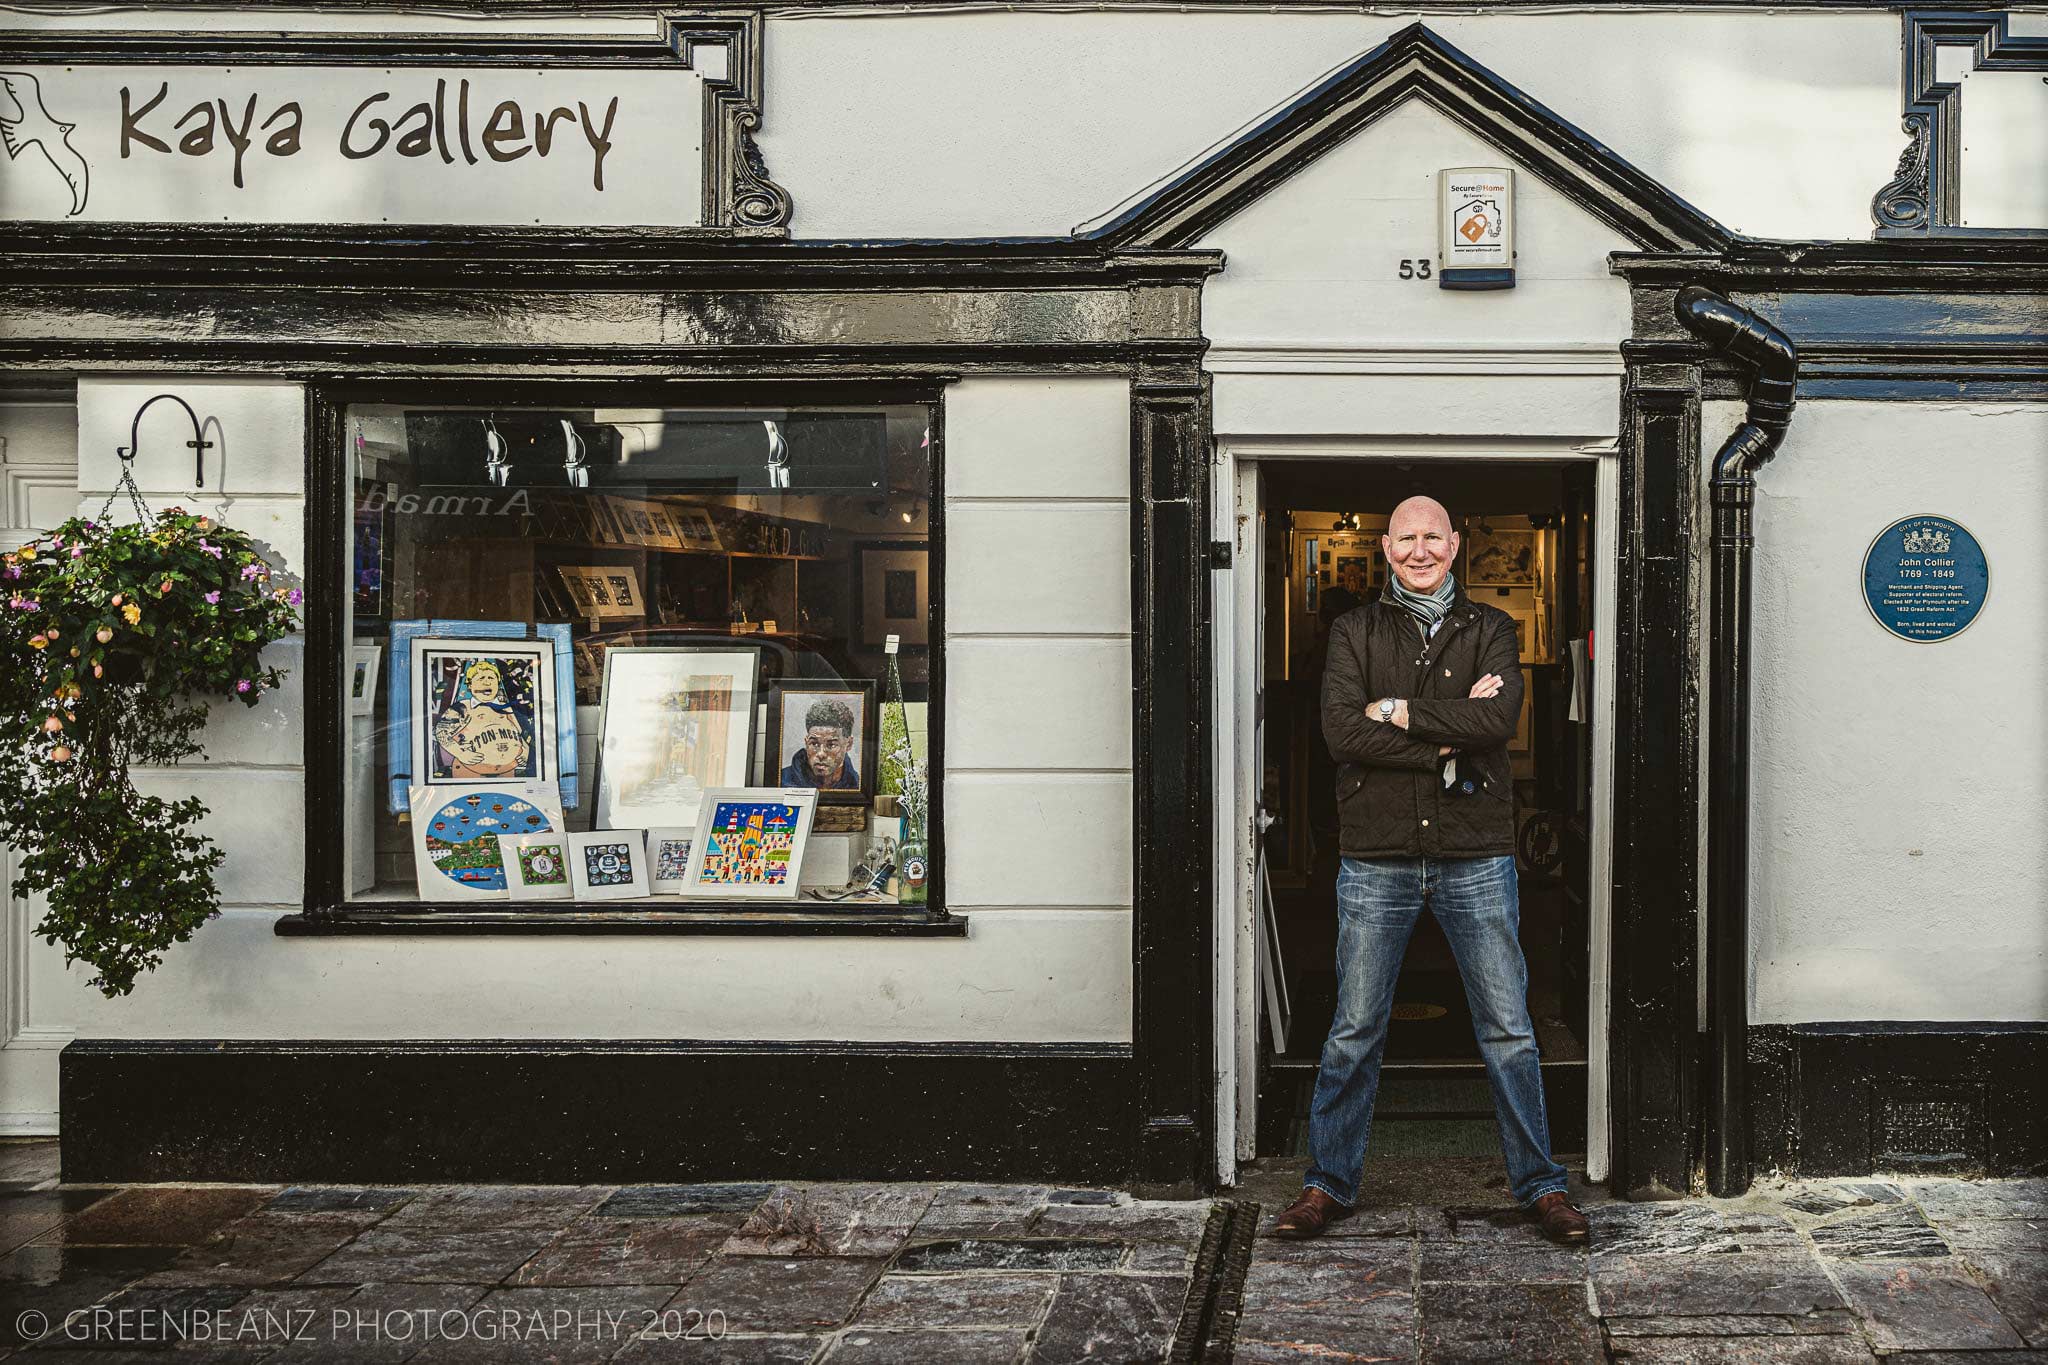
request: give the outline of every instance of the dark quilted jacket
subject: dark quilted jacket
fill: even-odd
[[[1332,625],[1322,697],[1324,736],[1338,767],[1336,783],[1343,855],[1358,858],[1403,856],[1472,857],[1512,854],[1515,848],[1511,772],[1506,746],[1516,730],[1523,689],[1513,618],[1495,608],[1471,601],[1460,587],[1452,608],[1432,639],[1425,641],[1414,617],[1384,596],[1345,613]],[[1367,707],[1388,697],[1409,701],[1409,728],[1367,718]],[[1438,749],[1448,743],[1458,754],[1456,790],[1444,791]],[[1499,673],[1505,685],[1492,699],[1472,700],[1467,695],[1479,676]]]

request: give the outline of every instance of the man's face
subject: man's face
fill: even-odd
[[[804,743],[806,759],[814,779],[821,786],[837,780],[845,763],[851,738],[835,727],[818,726],[807,730]]]
[[[1396,507],[1382,542],[1391,569],[1406,588],[1419,593],[1434,592],[1442,583],[1458,553],[1459,539],[1441,505],[1427,498],[1413,498]]]
[[[502,685],[500,677],[496,671],[491,669],[480,669],[471,675],[469,683],[472,696],[480,702],[495,703],[501,695]]]

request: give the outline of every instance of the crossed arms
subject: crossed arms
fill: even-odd
[[[1332,631],[1321,701],[1325,739],[1335,759],[1374,767],[1434,771],[1443,755],[1458,750],[1480,750],[1499,747],[1514,734],[1521,704],[1523,685],[1514,635],[1496,620],[1482,624],[1481,665],[1485,672],[1465,699],[1398,699],[1392,723],[1378,720],[1377,697],[1369,695],[1365,681],[1365,638],[1360,621],[1342,617]]]

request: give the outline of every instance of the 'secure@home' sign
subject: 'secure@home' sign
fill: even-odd
[[[694,225],[701,222],[702,80],[689,69],[487,67],[467,70],[355,67],[43,66],[0,71],[0,126],[13,156],[0,159],[0,218],[98,221]]]

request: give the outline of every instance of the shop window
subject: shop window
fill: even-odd
[[[501,408],[357,402],[339,410],[353,521],[341,709],[346,778],[341,897],[350,906],[575,913],[631,910],[936,911],[932,752],[935,618],[932,408],[921,404],[773,408]]]

